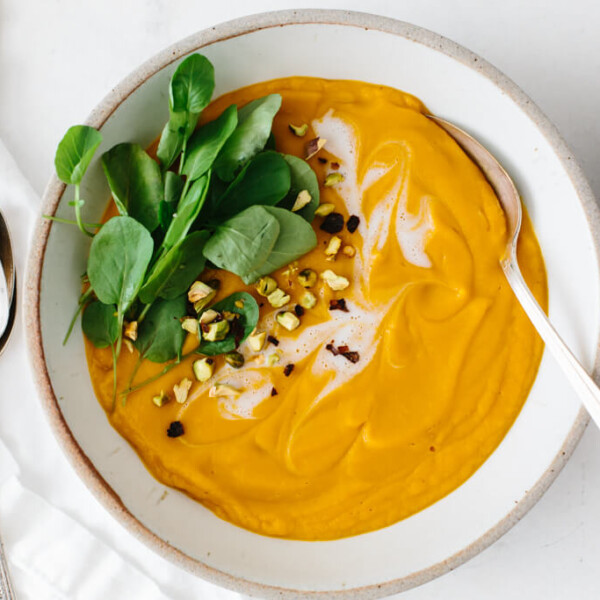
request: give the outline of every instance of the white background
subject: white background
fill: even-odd
[[[52,171],[55,146],[68,126],[84,119],[95,104],[116,84],[140,63],[182,37],[222,21],[252,13],[287,8],[316,7],[312,4],[288,1],[194,0],[0,0],[0,137],[40,195]],[[480,54],[514,80],[558,126],[588,176],[596,195],[600,197],[600,3],[596,0],[480,0],[322,1],[318,7],[367,11],[408,21],[446,36]],[[521,522],[492,547],[452,573],[400,596],[404,600],[578,599],[600,599],[600,433],[591,425],[574,455],[551,489]],[[112,544],[135,546],[128,533],[112,523],[90,494],[79,512],[93,524],[90,528],[112,530]],[[165,562],[161,568],[177,570]]]

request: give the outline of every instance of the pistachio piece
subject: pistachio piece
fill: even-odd
[[[234,304],[237,308],[242,309],[244,308],[244,300],[242,299],[235,301]]]
[[[241,393],[242,390],[240,390],[228,384],[217,383],[216,385],[212,387],[209,391],[209,397],[238,397]]]
[[[331,203],[323,203],[318,206],[315,211],[315,216],[325,217],[335,211],[335,205]]]
[[[306,153],[305,160],[308,160],[318,153],[325,145],[327,141],[326,139],[317,137],[312,139],[307,143],[306,148]]]
[[[267,359],[267,365],[269,366],[273,366],[279,362],[282,356],[278,353],[272,353]]]
[[[214,321],[219,316],[218,312],[212,309],[208,309],[202,313],[199,319],[199,323],[202,324],[208,324]]]
[[[289,122],[288,126],[291,132],[298,137],[302,137],[305,136],[308,130],[308,124],[305,123],[299,126],[296,126]]]
[[[325,254],[328,258],[328,260],[335,260],[335,257],[340,249],[342,242],[341,238],[335,235],[330,238],[328,245],[325,250]]]
[[[202,336],[205,341],[218,341],[222,340],[226,337],[230,330],[230,325],[228,321],[224,319],[220,321],[214,321],[209,324],[202,327]]]
[[[180,384],[175,384],[173,388],[174,395],[177,402],[182,404],[186,402],[188,395],[192,385],[192,380],[185,378],[178,383]]]
[[[195,376],[197,380],[201,382],[205,382],[209,380],[212,376],[214,372],[214,359],[206,357],[195,361],[192,366],[193,371]]]
[[[335,291],[345,290],[349,285],[348,279],[342,276],[336,274],[330,270],[326,270],[320,274],[320,276],[330,288]]]
[[[169,400],[167,395],[165,394],[163,390],[161,390],[160,394],[156,395],[152,397],[152,401],[157,407],[161,407],[165,405],[168,401]]]
[[[248,344],[250,348],[253,352],[260,352],[265,344],[266,338],[266,332],[258,332],[254,330],[247,339]]]
[[[269,276],[265,276],[260,278],[255,287],[259,295],[266,297],[277,289],[277,283],[275,279]]]
[[[317,299],[314,294],[307,290],[302,294],[299,300],[299,304],[305,309],[310,309],[314,307],[317,303]]]
[[[223,355],[225,360],[228,364],[234,368],[238,369],[244,366],[245,360],[243,355],[237,351],[234,350],[226,353]]]
[[[343,174],[339,172],[333,172],[326,175],[324,183],[324,187],[331,187],[339,183],[343,182],[345,178]]]
[[[231,323],[231,322],[240,317],[239,313],[228,311],[227,312],[226,310],[222,312],[222,316],[228,321]]]
[[[137,340],[138,324],[136,320],[131,322],[125,322],[124,329],[123,333],[124,337],[130,340],[135,342]]]
[[[190,287],[188,291],[188,299],[192,304],[207,297],[212,294],[214,297],[215,293],[215,290],[207,284],[201,281],[196,280]]]
[[[350,257],[350,258],[355,256],[356,252],[355,248],[351,245],[347,245],[342,248],[342,252],[345,256]]]
[[[192,317],[186,317],[182,319],[181,324],[182,329],[183,329],[189,333],[197,335],[198,333],[198,320]]]
[[[284,292],[284,291],[278,288],[266,297],[268,301],[274,308],[281,308],[290,301],[291,297]]]
[[[292,331],[296,329],[300,324],[300,320],[295,313],[288,311],[277,313],[276,319],[278,323],[288,331]]]
[[[299,273],[298,277],[298,281],[301,286],[305,288],[309,288],[315,285],[317,281],[317,274],[314,270],[308,269],[304,269]]]
[[[292,212],[296,212],[300,210],[310,203],[312,199],[312,197],[308,190],[301,190],[298,194],[294,203],[292,207]]]

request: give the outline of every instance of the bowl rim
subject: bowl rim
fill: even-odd
[[[42,340],[40,309],[40,284],[51,222],[38,216],[28,258],[25,284],[24,321],[29,358],[42,405],[55,435],[75,471],[108,512],[122,524],[136,537],[160,555],[186,570],[211,582],[238,592],[269,598],[315,597],[320,598],[376,598],[404,591],[427,582],[454,569],[489,546],[505,533],[530,510],[552,483],[573,452],[590,419],[582,406],[561,448],[551,463],[535,484],[507,515],[475,541],[446,559],[407,576],[361,587],[341,590],[309,591],[280,587],[256,582],[221,571],[189,556],[156,535],[132,514],[82,450],[63,417],[47,368]],[[473,52],[443,36],[407,22],[363,12],[323,9],[292,9],[253,14],[218,24],[193,34],[166,48],[142,64],[127,76],[92,110],[85,123],[99,129],[126,98],[156,73],[189,53],[218,42],[266,29],[291,25],[340,25],[392,34],[431,48],[475,69],[507,94],[534,123],[550,144],[571,182],[583,209],[593,240],[597,263],[600,263],[600,211],[587,180],[557,128],[519,87],[495,67]],[[54,215],[66,186],[53,174],[42,196],[42,214]],[[600,382],[600,337],[595,356],[594,379]]]

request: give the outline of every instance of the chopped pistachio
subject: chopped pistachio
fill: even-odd
[[[296,329],[300,324],[300,320],[295,313],[288,311],[277,313],[276,319],[278,323],[288,331],[292,331]]]
[[[216,385],[212,387],[209,391],[209,397],[238,397],[241,393],[242,390],[240,390],[228,384],[217,383]]]
[[[331,289],[335,291],[345,290],[349,285],[348,279],[342,276],[336,274],[330,270],[326,270],[319,275]]]
[[[305,189],[299,192],[292,207],[292,212],[296,212],[300,210],[310,203],[312,199],[312,195]]]
[[[132,341],[137,341],[138,323],[136,320],[131,322],[126,322],[124,327],[124,331],[123,333],[124,337]]]
[[[302,137],[307,134],[308,128],[308,124],[305,123],[299,126],[296,126],[289,122],[288,126],[291,132],[298,137]]]
[[[230,322],[240,317],[239,313],[228,311],[223,311],[222,314],[225,319]]]
[[[281,358],[281,357],[279,353],[272,353],[267,359],[267,365],[269,366],[273,366],[279,362]]]
[[[200,324],[208,324],[212,322],[219,316],[218,312],[212,309],[208,309],[202,313],[199,319]]]
[[[265,344],[266,338],[266,332],[258,332],[254,330],[247,339],[248,344],[250,348],[253,352],[260,352]]]
[[[317,274],[314,270],[308,269],[304,269],[299,273],[298,277],[298,281],[303,288],[309,288],[315,285],[317,281]]]
[[[325,145],[327,141],[326,139],[317,137],[312,139],[307,143],[306,148],[306,153],[305,160],[308,160],[318,153]]]
[[[331,187],[335,185],[344,181],[344,175],[339,172],[333,172],[328,174],[327,173],[324,183],[324,187]]]
[[[347,245],[342,248],[342,253],[345,255],[349,257],[354,257],[356,253],[356,251],[354,247],[350,245]]]
[[[161,390],[160,394],[156,395],[152,397],[152,401],[157,407],[161,407],[165,405],[168,401],[169,400],[167,395],[165,394],[163,390]]]
[[[317,300],[314,294],[307,290],[302,294],[299,300],[299,304],[305,309],[309,309],[313,308],[316,304]]]
[[[201,382],[205,382],[209,380],[212,376],[214,372],[214,360],[211,358],[204,358],[194,361],[192,367],[195,376],[197,380]]]
[[[262,296],[266,297],[277,289],[277,283],[275,279],[269,276],[265,276],[260,278],[256,285],[257,292]]]
[[[177,402],[182,404],[186,402],[188,395],[192,385],[192,382],[189,378],[185,378],[178,383],[180,384],[175,384],[173,388],[174,395]]]
[[[331,203],[323,203],[318,206],[315,211],[315,216],[325,217],[335,211],[335,205]]]
[[[245,360],[243,355],[237,351],[234,350],[226,353],[223,355],[226,362],[232,367],[237,369],[241,368],[244,364]]]
[[[289,295],[285,294],[285,292],[279,288],[278,288],[266,297],[268,301],[274,308],[280,308],[289,302],[291,298]]]
[[[341,246],[342,242],[341,238],[335,235],[330,238],[328,245],[325,250],[325,254],[330,260],[334,260]]]
[[[201,281],[195,281],[190,287],[188,291],[188,299],[192,304],[207,297],[211,295],[211,293],[214,298],[215,291],[212,287],[205,283]]]
[[[226,337],[230,330],[230,323],[225,319],[221,321],[214,321],[208,324],[208,329],[206,332],[203,328],[202,335],[203,339],[207,341],[218,341],[222,340]]]
[[[244,308],[244,300],[242,299],[235,301],[234,304],[237,308],[242,309]]]
[[[185,317],[181,322],[182,329],[183,329],[189,333],[197,335],[198,333],[198,320],[192,317]]]

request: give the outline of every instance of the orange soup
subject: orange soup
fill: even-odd
[[[324,217],[315,218],[318,248],[271,275],[290,298],[287,307],[292,313],[306,291],[297,276],[308,268],[321,275],[309,289],[316,299],[315,307],[300,312],[300,326],[290,332],[277,321],[278,309],[233,274],[216,269],[199,274],[200,280],[220,279],[218,300],[236,291],[249,291],[261,305],[257,330],[270,336],[258,352],[244,342],[239,349],[246,362],[239,370],[215,356],[214,373],[207,382],[195,381],[191,364],[200,357],[191,355],[170,371],[113,405],[112,351],[86,344],[89,369],[96,393],[114,428],[132,445],[154,477],[198,500],[221,518],[260,534],[306,540],[326,540],[359,534],[390,525],[436,502],[466,481],[497,447],[521,410],[536,375],[544,346],[507,285],[499,264],[506,241],[506,220],[496,197],[480,171],[445,132],[425,116],[426,108],[414,97],[394,89],[358,82],[294,77],[253,85],[218,98],[203,112],[203,123],[216,118],[231,102],[241,106],[253,99],[277,91],[284,100],[272,126],[278,150],[304,158],[307,139],[326,139],[325,147],[308,161],[321,183],[321,201],[357,224],[336,234],[338,249],[332,256],[332,234],[320,229]],[[529,220],[525,217],[518,257],[525,278],[543,307],[547,304],[546,278],[542,256]],[[118,363],[118,389],[126,389],[138,354],[123,348]],[[144,360],[133,383],[158,375],[164,366]],[[193,382],[185,403],[173,399],[173,387],[187,377]],[[349,283],[344,289],[332,289],[324,275],[327,271]],[[165,432],[175,420],[184,426],[184,434],[172,439]],[[293,134],[288,125],[310,125],[304,138]],[[171,400],[158,408],[151,399],[162,391]],[[189,334],[184,353],[198,346],[197,336]],[[236,393],[215,393],[216,384],[229,386]]]

